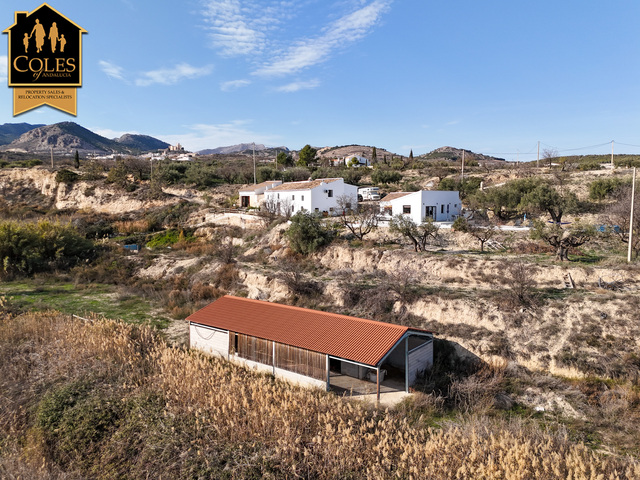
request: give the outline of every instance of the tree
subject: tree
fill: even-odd
[[[317,215],[304,211],[300,211],[291,218],[291,224],[286,233],[291,248],[294,252],[306,255],[314,252],[331,242],[333,238],[333,231],[325,227],[321,218]]]
[[[557,158],[558,154],[556,150],[551,148],[545,148],[547,149],[543,149],[542,155],[543,165],[545,162],[550,169],[552,166],[553,160]]]
[[[80,159],[78,150],[75,151],[74,160],[74,165],[76,169],[80,168]]]
[[[278,153],[276,161],[277,161],[277,165],[282,165],[286,167],[293,166],[293,163],[294,164],[292,155],[283,151]]]
[[[624,186],[614,195],[615,201],[607,207],[602,217],[605,223],[609,226],[608,231],[622,242],[628,245],[629,239],[629,232],[633,229],[632,252],[636,258],[640,252],[640,200],[637,195],[634,204],[633,226],[630,229],[631,195],[631,186]]]
[[[532,239],[542,240],[556,249],[556,260],[563,261],[569,261],[568,254],[569,249],[580,246],[588,242],[595,234],[595,227],[578,222],[573,224],[568,228],[564,228],[558,223],[549,224],[536,220],[534,223],[534,228],[529,232]]]
[[[404,215],[399,214],[392,217],[389,226],[391,232],[398,233],[406,237],[411,240],[414,246],[414,251],[425,251],[427,245],[431,242],[440,243],[439,226],[430,219],[418,225],[409,217]]]
[[[379,206],[371,204],[358,204],[357,198],[345,195],[337,197],[337,205],[342,211],[340,218],[343,225],[357,238],[361,240],[374,229],[378,226],[378,222]]]
[[[564,213],[570,213],[575,211],[578,203],[576,195],[572,192],[568,192],[562,193],[546,183],[542,183],[522,197],[518,206],[518,210],[522,211],[547,212],[555,223],[560,223]]]
[[[477,192],[474,196],[474,202],[481,208],[492,211],[500,220],[506,220],[516,214],[521,206],[521,201],[524,196],[538,187],[542,181],[538,178],[525,178],[509,182],[502,186],[490,188]]]
[[[372,147],[371,158],[371,163],[373,166],[376,162],[377,164],[377,150],[375,146]]]
[[[299,158],[297,164],[299,166],[307,166],[311,163],[316,159],[317,150],[308,144],[300,150],[299,154]]]
[[[409,158],[410,163],[413,163],[413,159],[414,159],[412,148],[410,151]]]
[[[399,172],[387,169],[374,169],[371,175],[372,181],[376,184],[383,184],[396,183],[402,180],[402,174]]]
[[[499,234],[499,231],[495,222],[489,220],[477,221],[473,224],[469,223],[467,219],[463,217],[458,217],[453,224],[452,227],[455,231],[461,231],[477,239],[480,243],[480,251],[484,253],[484,244]]]

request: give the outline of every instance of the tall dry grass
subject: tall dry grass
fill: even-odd
[[[52,312],[0,319],[0,477],[8,477],[16,469],[23,477],[44,478],[363,478],[381,479],[394,478],[624,479],[640,478],[640,463],[631,459],[604,457],[568,440],[566,434],[543,432],[516,422],[497,422],[482,418],[437,429],[423,427],[426,419],[410,420],[399,412],[379,411],[317,391],[294,387],[199,353],[168,347],[147,329],[109,321],[82,322]]]

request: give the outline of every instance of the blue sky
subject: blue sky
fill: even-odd
[[[487,1],[469,0],[406,1],[398,0],[186,0],[180,3],[139,0],[84,1],[54,0],[47,3],[89,31],[83,42],[83,86],[78,93],[78,117],[73,117],[46,106],[13,118],[11,88],[0,93],[0,122],[53,123],[70,120],[112,138],[126,132],[148,134],[194,151],[249,141],[298,149],[308,143],[315,146],[354,144],[375,145],[406,156],[411,148],[416,156],[446,144],[513,160],[535,160],[537,142],[566,154],[609,153],[614,139],[616,153],[640,153],[640,37],[637,32],[640,7],[638,0]],[[1,29],[12,25],[15,11],[32,11],[42,2],[6,0],[0,6]],[[6,83],[6,34],[0,53],[0,82]]]

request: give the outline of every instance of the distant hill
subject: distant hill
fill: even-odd
[[[124,135],[115,141],[97,134],[73,122],[63,122],[57,124],[41,126],[28,131],[24,133],[7,145],[1,146],[0,150],[34,153],[47,153],[52,149],[55,154],[69,154],[77,150],[81,153],[94,153],[109,154],[113,153],[128,154],[136,154],[142,151],[153,150],[160,148],[166,148],[167,144],[156,139],[142,135]],[[152,148],[146,147],[153,144]],[[154,145],[161,145],[159,148]]]
[[[352,145],[338,146],[318,148],[318,157],[323,158],[341,158],[353,155],[362,156],[371,160],[373,146],[366,146],[354,144]],[[390,160],[392,156],[399,157],[400,155],[391,152],[381,147],[376,147],[376,155],[378,161],[383,161],[385,154],[388,160]]]
[[[472,152],[473,151],[448,146],[444,146],[425,154],[419,155],[416,159],[424,160],[445,161],[457,161],[461,160],[464,152],[465,160],[472,160],[486,162],[505,162],[505,159]]]
[[[0,145],[6,145],[19,138],[22,134],[39,127],[46,126],[43,124],[34,124],[36,125],[25,123],[6,123],[0,126]]]
[[[149,151],[169,148],[170,144],[150,136],[135,134],[125,134],[118,138],[113,140],[124,146],[135,150],[144,151]]]
[[[248,150],[252,150],[254,147],[254,143],[243,143],[234,145],[219,147],[212,149],[207,149],[196,152],[201,155],[226,154],[230,154],[242,152]],[[266,145],[260,144],[255,144],[255,149],[256,152],[267,149]]]

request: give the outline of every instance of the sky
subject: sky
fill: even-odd
[[[88,31],[83,38],[83,85],[78,91],[78,113],[75,117],[47,106],[13,117],[11,88],[0,89],[0,123],[50,123],[73,121],[111,139],[127,132],[150,135],[192,151],[248,142],[299,149],[307,143],[317,147],[356,144],[375,146],[403,155],[425,153],[442,146],[452,146],[512,160],[535,160],[538,146],[564,154],[610,154],[613,140],[615,153],[640,153],[640,2],[636,0],[526,0],[184,0],[180,2],[141,0],[52,0],[47,3]],[[5,0],[0,5],[0,30],[12,26],[15,11],[33,11],[42,1]],[[5,34],[0,53],[0,83],[7,85],[7,38]]]

